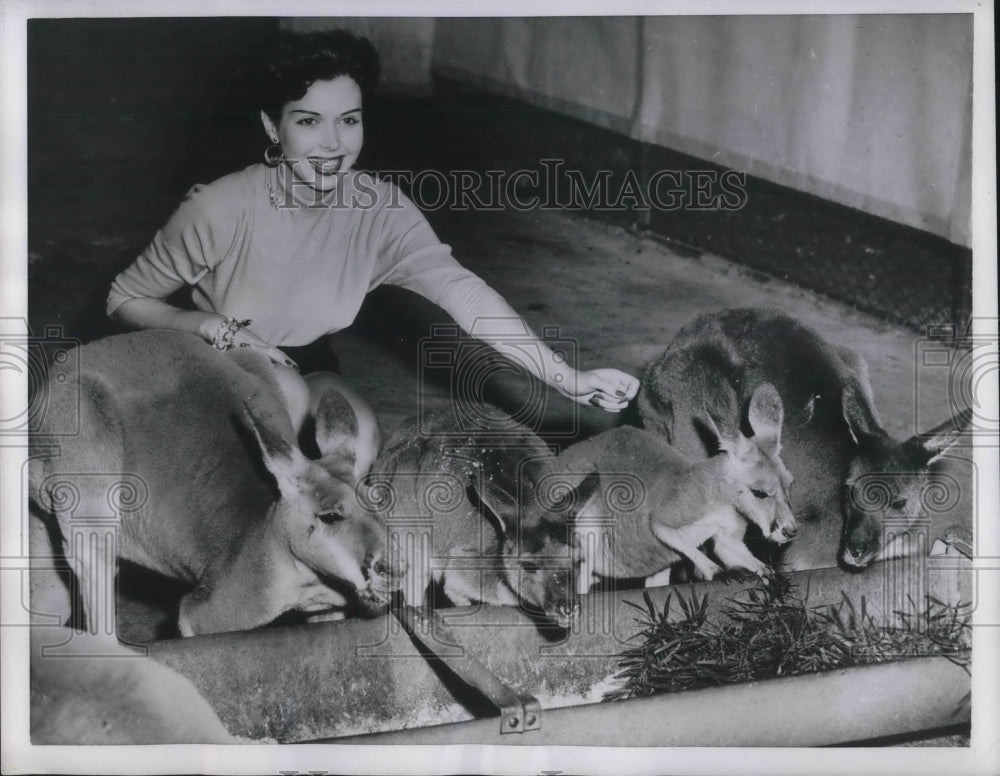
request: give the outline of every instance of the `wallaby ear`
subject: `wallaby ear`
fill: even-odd
[[[735,391],[729,383],[721,379],[710,385],[706,384],[702,414],[694,419],[695,428],[709,455],[722,451],[732,451],[738,446],[742,436],[739,430],[739,406]]]
[[[816,400],[820,397],[816,394],[812,394],[809,399],[802,409],[799,414],[799,423],[804,426],[809,424],[813,419],[815,412],[815,406]]]
[[[301,451],[284,436],[264,421],[257,410],[248,402],[244,402],[244,414],[249,428],[257,441],[265,467],[274,476],[280,492],[284,495],[295,488],[294,481],[308,464]]]
[[[771,446],[779,445],[783,420],[783,403],[777,390],[771,383],[763,382],[756,387],[750,399],[748,411],[748,422],[758,443]]]
[[[698,434],[706,448],[709,455],[727,449],[729,445],[727,443],[719,429],[719,425],[712,413],[706,407],[703,414],[693,419]]]
[[[674,404],[672,398],[663,403],[656,415],[656,424],[659,428],[657,429],[669,441],[674,440],[675,419]],[[644,422],[644,427],[651,425]]]
[[[860,354],[845,346],[839,346],[835,348],[841,359],[850,371],[854,373],[855,388],[859,393],[866,405],[873,421],[878,428],[882,429],[882,422],[875,405],[874,394],[871,386],[867,362]]]
[[[337,389],[331,388],[320,399],[315,416],[315,432],[317,445],[323,458],[337,457],[352,463],[356,457],[356,444],[358,436],[358,422],[353,406]]]
[[[871,402],[862,387],[851,379],[845,386],[842,393],[841,402],[843,415],[855,444],[860,446],[866,437],[875,437],[884,433],[875,413]]]
[[[919,457],[926,458],[922,466],[928,466],[955,444],[972,422],[972,409],[966,408],[944,423],[925,433],[910,438],[905,444],[913,448],[917,448]]]
[[[484,517],[492,522],[501,535],[507,535],[511,527],[508,523],[508,518],[517,515],[518,505],[517,499],[505,489],[487,477],[475,477],[469,478],[468,493],[472,502],[479,505],[480,510]]]

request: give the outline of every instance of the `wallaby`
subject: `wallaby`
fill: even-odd
[[[181,601],[178,624],[182,636],[245,629],[266,624],[286,611],[323,612],[345,608],[363,613],[381,611],[406,570],[385,561],[385,526],[357,502],[353,472],[352,407],[334,390],[324,395],[316,415],[316,437],[322,460],[308,460],[295,443],[289,417],[262,355],[250,350],[222,354],[190,334],[152,329],[85,344],[79,351],[79,374],[55,364],[44,388],[44,413],[33,435],[29,474],[30,498],[59,540],[79,582],[88,626],[94,632],[100,585],[106,598],[116,562],[111,545],[100,538],[88,516],[117,517],[117,555],[193,586]],[[68,593],[54,592],[59,601],[40,602],[40,613],[54,614],[70,607]],[[33,599],[54,591],[55,585],[33,586]],[[75,436],[56,436],[57,430],[79,426]]]
[[[595,473],[565,492],[560,489],[562,480],[548,477],[556,457],[543,441],[526,427],[513,425],[504,434],[464,433],[451,412],[430,412],[418,419],[407,420],[390,438],[373,465],[368,481],[373,493],[380,491],[390,504],[389,526],[397,542],[396,526],[402,531],[417,518],[424,518],[431,534],[422,562],[409,558],[406,598],[417,605],[429,604],[431,583],[442,585],[445,595],[455,606],[477,602],[502,605],[521,605],[525,610],[541,614],[565,629],[577,613],[575,583],[578,560],[572,548],[568,520],[596,494],[598,479]],[[546,485],[556,485],[554,493],[545,492]],[[498,416],[498,410],[480,413]]]
[[[111,645],[99,637],[62,628],[35,628],[31,629],[30,683],[31,687],[30,732],[32,745],[238,744],[227,730],[214,710],[188,678],[149,657],[139,656],[123,645]],[[42,656],[41,646],[62,641],[61,655]]]
[[[598,578],[646,578],[649,586],[668,582],[670,567],[683,557],[690,559],[701,578],[712,579],[721,569],[698,548],[712,539],[712,552],[725,568],[742,568],[767,578],[772,571],[745,548],[744,533],[752,522],[766,538],[780,545],[790,541],[798,530],[788,498],[791,477],[780,458],[783,407],[775,388],[766,382],[755,388],[749,407],[749,437],[742,434],[724,412],[713,421],[714,409],[705,413],[703,433],[712,439],[715,453],[711,458],[689,459],[652,432],[628,426],[618,427],[573,445],[559,455],[558,466],[561,471],[600,471],[605,513],[612,518],[608,538],[593,535],[600,531],[600,515],[593,509],[601,503],[596,498],[577,517],[574,524],[584,561],[578,582],[582,593]]]
[[[849,348],[832,345],[806,325],[774,309],[744,308],[702,314],[683,326],[663,355],[653,360],[645,369],[637,405],[643,427],[660,434],[684,454],[698,457],[710,453],[701,434],[708,407],[737,408],[729,421],[742,423],[752,387],[765,380],[776,386],[786,409],[784,457],[795,480],[793,503],[801,530],[795,541],[783,548],[776,562],[785,571],[836,565],[838,560],[849,569],[862,569],[880,554],[883,519],[897,517],[905,520],[919,513],[919,491],[930,481],[930,464],[956,441],[972,417],[967,410],[932,430],[902,442],[893,439],[881,426],[864,360]],[[865,498],[864,491],[877,479],[880,499]]]

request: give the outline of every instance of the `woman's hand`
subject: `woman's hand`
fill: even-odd
[[[239,325],[227,339],[231,346],[224,349],[241,348],[254,348],[260,350],[274,362],[298,370],[297,365],[280,350],[258,336],[246,325]],[[203,337],[214,346],[217,338],[227,325],[228,319],[217,314],[211,323],[206,323],[202,330]]]
[[[612,412],[619,412],[625,408],[638,392],[639,382],[635,377],[614,368],[602,368],[576,372],[576,381],[568,381],[563,391],[566,396],[580,403],[587,404]]]
[[[488,344],[501,354],[526,367],[531,374],[571,400],[603,409],[610,412],[620,412],[638,392],[640,382],[634,377],[613,367],[576,372],[566,361],[565,353],[555,353],[545,341],[532,334],[530,326],[494,291],[485,286],[486,293],[480,293],[472,315],[473,321],[468,331],[474,337]],[[523,349],[528,344],[539,353],[540,359],[522,360]],[[462,309],[463,316],[469,317],[469,311]]]
[[[298,371],[298,365],[286,355],[283,351],[269,344],[247,328],[242,328],[234,337],[234,347],[242,348],[251,347],[260,350],[274,362]]]

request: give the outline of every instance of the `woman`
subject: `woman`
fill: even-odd
[[[410,289],[442,307],[467,331],[505,353],[508,348],[494,341],[530,331],[515,311],[477,276],[461,267],[435,235],[417,207],[392,184],[352,170],[365,141],[361,107],[380,75],[379,57],[369,42],[341,30],[303,35],[285,34],[264,75],[261,120],[271,142],[264,155],[266,161],[191,190],[176,212],[138,259],[115,279],[108,300],[108,314],[129,327],[178,329],[196,334],[219,349],[256,346],[271,355],[294,425],[299,430],[329,385],[341,386],[336,375],[325,370],[302,377],[279,347],[304,346],[352,324],[366,293],[384,282]],[[573,370],[539,340],[531,341],[543,363],[528,365],[535,375],[567,397],[611,411],[620,411],[637,392],[638,380],[616,369]],[[182,310],[162,300],[185,284],[193,287],[194,310]]]

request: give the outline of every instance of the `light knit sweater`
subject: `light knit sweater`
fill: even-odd
[[[450,247],[440,242],[418,208],[393,184],[356,171],[345,175],[334,196],[317,203],[314,192],[304,185],[293,185],[276,169],[257,164],[204,185],[195,185],[145,251],[114,280],[106,306],[109,314],[132,297],[164,298],[185,285],[193,286],[192,298],[197,309],[253,321],[252,331],[275,346],[299,346],[352,324],[367,293],[384,282],[411,290],[442,307],[465,331],[471,331],[475,317],[505,304],[502,298],[452,257]]]

